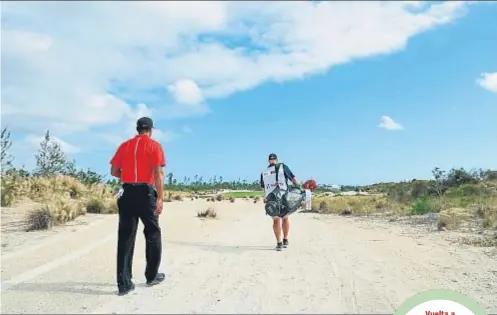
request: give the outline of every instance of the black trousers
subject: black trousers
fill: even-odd
[[[145,276],[147,281],[155,279],[157,275],[161,260],[162,251],[161,232],[158,219],[158,215],[154,213],[156,205],[157,193],[154,187],[146,184],[124,184],[123,187],[124,192],[117,202],[119,217],[117,254],[117,283],[119,287],[125,287],[131,285],[132,273],[132,264],[138,224],[138,219],[141,220],[144,226],[144,233],[146,241],[146,265]]]

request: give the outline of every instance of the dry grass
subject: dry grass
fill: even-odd
[[[46,177],[34,177],[30,178],[12,177],[2,177],[1,188],[2,194],[1,199],[2,207],[12,206],[16,206],[24,202],[33,201],[40,204],[40,207],[26,214],[26,221],[29,231],[41,229],[46,229],[75,219],[76,217],[88,213],[117,213],[117,204],[110,186],[102,184],[97,184],[90,187],[85,185],[73,178],[68,176]]]
[[[186,198],[191,198],[195,195],[189,192],[179,191],[165,191],[164,194],[164,200],[169,199],[172,201],[181,201],[185,199]]]
[[[407,213],[408,211],[407,207],[392,202],[387,199],[387,197],[381,196],[335,196],[331,197],[323,196],[313,198],[312,203],[312,210],[324,214],[339,214],[366,215],[376,213],[391,213],[398,214]]]
[[[474,185],[474,188],[469,185],[458,187],[441,198],[437,197],[421,197],[409,202],[398,202],[385,195],[367,196],[317,196],[313,198],[313,210],[318,213],[327,214],[354,215],[370,215],[375,214],[401,216],[413,216],[431,213],[439,213],[437,224],[438,230],[454,230],[459,228],[471,226],[486,230],[497,230],[497,192],[494,187],[485,182],[485,186]],[[487,189],[482,194],[482,189]]]
[[[164,192],[164,202],[172,202],[172,197],[170,192]]]
[[[460,208],[451,208],[440,211],[440,216],[437,222],[437,228],[440,230],[452,230],[456,229],[460,226],[462,222],[466,221],[471,218],[471,213],[468,209]]]
[[[202,218],[209,218],[214,219],[212,218],[217,218],[217,212],[211,207],[210,207],[205,210],[201,211],[197,213],[197,217]]]
[[[8,177],[2,177],[1,190],[2,188],[2,206],[11,206],[23,201],[23,199],[29,199],[35,202],[49,200],[54,196],[66,197],[72,199],[80,199],[92,191],[97,191],[102,188],[102,185],[97,185],[91,188],[87,187],[73,178],[66,176],[59,176],[51,178],[39,177],[28,178],[14,177]]]
[[[76,201],[63,197],[58,197],[51,201],[39,205],[40,207],[26,214],[27,231],[48,229],[54,226],[66,223],[66,222],[74,220],[78,216],[86,214],[86,208],[82,202]]]
[[[475,246],[480,247],[496,247],[497,249],[497,233],[493,234],[495,235],[486,236],[472,237],[464,237],[460,238],[460,242],[463,244]]]

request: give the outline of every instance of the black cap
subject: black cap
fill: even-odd
[[[153,126],[153,122],[151,118],[147,117],[143,117],[137,120],[137,128],[140,129],[151,129],[155,126]]]
[[[273,153],[271,153],[268,158],[268,160],[277,159],[277,155]]]

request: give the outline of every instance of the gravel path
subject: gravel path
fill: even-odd
[[[116,216],[108,216],[84,226],[72,226],[56,234],[2,253],[2,313],[202,313],[392,313],[401,302],[420,291],[437,288],[446,288],[460,291],[477,299],[489,313],[497,313],[497,258],[486,253],[481,249],[451,244],[443,239],[442,233],[430,234],[416,237],[406,232],[407,227],[355,220],[350,218],[299,213],[292,215],[290,247],[280,252],[275,251],[270,219],[264,215],[263,204],[240,200],[235,203],[208,203],[203,200],[165,203],[165,212],[161,217],[164,250],[162,268],[167,278],[163,284],[150,288],[144,287],[144,236],[139,233],[135,251],[134,280],[138,288],[127,297],[116,296],[115,273],[116,234],[117,220]],[[218,213],[218,219],[197,219],[196,212],[213,205]]]

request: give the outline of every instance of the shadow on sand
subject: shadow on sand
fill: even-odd
[[[69,293],[72,294],[99,295],[116,295],[117,291],[117,285],[109,283],[101,283],[79,282],[61,282],[59,283],[21,283],[14,286],[7,290],[12,291],[45,292]],[[145,286],[145,284],[136,284],[136,287],[140,287]]]
[[[210,244],[195,242],[168,241],[164,241],[167,243],[182,246],[196,247],[202,250],[218,252],[219,253],[239,253],[249,251],[261,251],[274,250],[274,246],[246,246],[238,245],[240,246],[232,245]]]

